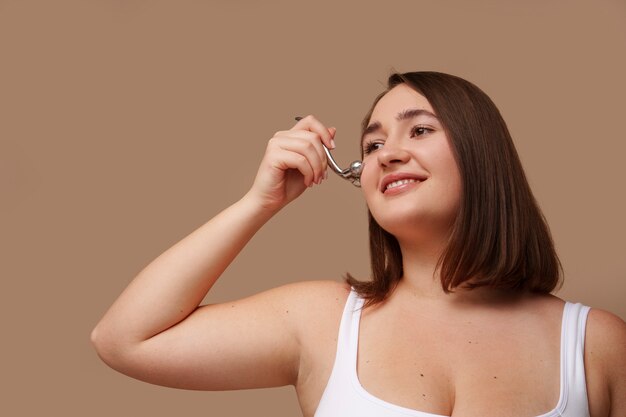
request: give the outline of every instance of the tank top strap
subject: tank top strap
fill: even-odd
[[[354,314],[358,309],[362,307],[363,300],[359,298],[357,293],[352,287],[345,304],[340,324],[335,363],[341,367],[342,375],[346,376],[350,374],[355,354],[355,341],[358,345],[358,315]]]
[[[563,314],[561,336],[561,371],[562,403],[564,416],[589,416],[584,361],[584,349],[586,322],[590,307],[577,303],[566,302]]]

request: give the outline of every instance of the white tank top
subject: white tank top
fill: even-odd
[[[363,301],[352,288],[345,305],[339,329],[337,349],[334,365],[328,382],[314,417],[445,417],[440,415],[423,412],[389,403],[370,394],[360,384],[357,374],[357,360],[359,325]],[[536,417],[589,417],[583,356],[586,320],[590,307],[577,303],[565,302],[562,320],[560,355],[560,395],[555,409]]]

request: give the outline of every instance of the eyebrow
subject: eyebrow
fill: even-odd
[[[423,115],[431,117],[437,119],[436,115],[429,111],[424,109],[409,109],[398,113],[396,116],[396,121],[401,121],[411,119]],[[364,131],[361,138],[361,143],[364,137],[368,134],[376,132],[382,129],[382,126],[380,122],[374,122],[369,125]]]

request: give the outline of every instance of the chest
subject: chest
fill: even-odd
[[[558,402],[560,391],[560,317],[556,316],[551,320],[522,321],[498,320],[488,323],[476,323],[470,319],[452,323],[430,317],[408,316],[396,312],[382,313],[368,313],[364,310],[359,323],[358,342],[354,370],[356,379],[365,394],[385,402],[410,409],[443,416],[457,415],[470,416],[537,416],[552,410]],[[297,390],[305,416],[313,416],[331,373],[336,353],[337,327],[331,332],[317,335],[325,338],[330,346],[309,353],[310,371]]]
[[[537,416],[552,410],[558,403],[560,392],[560,321],[515,322],[507,320],[480,323],[457,321],[452,323],[418,317],[406,322],[392,321],[387,317],[365,316],[360,325],[356,372],[359,383],[368,394],[392,404],[437,415],[488,416]]]

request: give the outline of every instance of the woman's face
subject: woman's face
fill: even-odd
[[[447,235],[458,210],[461,191],[460,175],[447,137],[431,106],[425,97],[403,83],[392,89],[379,100],[374,109],[362,140],[364,166],[361,176],[361,185],[369,210],[380,226],[399,240],[429,238]]]

